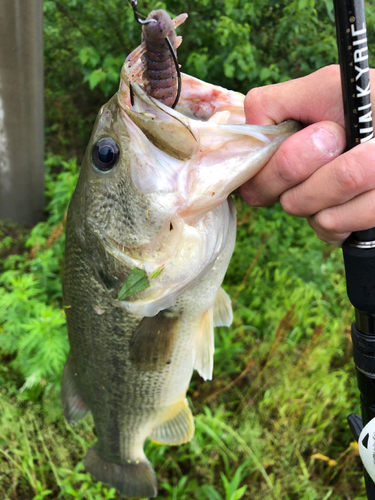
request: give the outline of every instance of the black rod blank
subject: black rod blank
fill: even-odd
[[[364,5],[363,0],[335,0],[337,39],[344,101],[344,108],[347,149],[350,149],[360,143],[365,142],[374,137],[374,132],[372,122],[368,47]]]
[[[352,326],[353,352],[357,375],[358,385],[361,395],[361,405],[363,425],[367,424],[375,415],[375,250],[375,227],[362,231],[354,232],[343,245],[343,251],[346,275],[348,296],[355,309],[356,321]],[[367,36],[364,4],[363,0],[334,0],[337,36],[343,97],[347,150],[374,138],[374,133],[372,118]],[[375,484],[365,470],[366,493],[369,500],[375,500]],[[360,431],[355,415],[350,415],[349,421],[357,439]]]

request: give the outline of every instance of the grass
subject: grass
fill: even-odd
[[[347,414],[359,411],[349,327],[354,315],[346,296],[341,252],[319,241],[304,221],[286,216],[278,205],[263,209],[250,209],[237,199],[238,233],[236,248],[224,284],[232,299],[234,311],[233,326],[216,330],[214,380],[204,383],[195,373],[188,394],[195,418],[196,432],[192,442],[179,447],[158,446],[147,442],[146,451],[158,474],[159,499],[170,500],[365,500],[359,452],[346,423]],[[59,395],[61,372],[68,348],[61,289],[66,208],[77,179],[78,165],[71,157],[84,152],[97,111],[110,93],[104,87],[113,75],[117,86],[118,70],[124,56],[138,44],[140,32],[129,9],[120,0],[55,2],[44,0],[46,131],[46,150],[61,154],[65,160],[51,154],[47,159],[46,195],[48,219],[31,230],[0,221],[0,500],[96,500],[120,498],[114,491],[93,480],[83,469],[83,457],[95,438],[91,417],[72,428],[63,419]],[[274,4],[272,8],[252,2],[224,2],[213,5],[206,1],[189,3],[189,23],[184,34],[182,65],[185,71],[237,90],[300,76],[334,61],[334,39],[331,2],[294,2]],[[81,80],[97,74],[109,77],[92,92]],[[165,5],[142,2],[142,13]],[[172,9],[177,14],[187,7],[177,2]],[[368,24],[375,17],[367,1]]]
[[[359,399],[356,387],[349,327],[353,313],[346,296],[340,251],[318,241],[304,221],[287,217],[278,206],[268,209],[250,209],[237,200],[239,214],[237,247],[224,284],[233,299],[234,318],[233,327],[217,329],[214,377],[212,382],[204,382],[195,373],[188,394],[195,418],[196,432],[192,442],[179,447],[158,446],[150,442],[146,446],[146,453],[157,471],[159,486],[159,499],[198,500],[264,500],[365,499],[365,494],[357,445],[353,440],[346,422],[347,414],[359,411]],[[63,418],[59,398],[60,365],[56,364],[54,373],[42,373],[26,388],[17,358],[27,361],[16,349],[11,355],[5,351],[0,365],[3,385],[0,395],[0,498],[12,500],[103,499],[121,498],[114,491],[96,482],[84,471],[82,459],[95,438],[92,419],[88,418],[75,427],[68,426]],[[44,293],[31,296],[33,301],[44,300],[54,312],[61,311],[58,287],[50,285],[50,280],[59,280],[59,261],[64,236],[62,230],[52,239],[64,215],[61,209],[60,219],[55,213],[53,224],[44,223],[44,235],[38,248],[23,254],[22,264],[13,265],[15,273],[19,265],[23,275],[34,276],[33,283],[39,292],[44,282]],[[2,333],[7,335],[7,325],[13,326],[11,297],[18,292],[7,283],[7,301],[3,303]],[[60,175],[56,188],[64,199],[62,184],[73,184],[64,170]],[[56,346],[66,347],[60,338],[67,334],[61,326],[54,330]],[[50,339],[47,326],[45,336],[38,337],[40,350]],[[33,270],[35,259],[54,263],[50,269],[47,264]],[[25,318],[19,341],[30,331]],[[13,246],[7,243],[10,255]],[[34,228],[34,235],[42,233]]]

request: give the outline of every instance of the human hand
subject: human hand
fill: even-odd
[[[241,187],[241,195],[246,202],[253,206],[267,206],[279,200],[284,210],[289,214],[300,217],[305,217],[320,239],[338,246],[353,232],[369,228],[375,226],[375,138],[344,153],[345,143],[344,119],[339,66],[328,66],[308,76],[283,83],[250,90],[245,99],[246,123],[265,125],[279,123],[290,118],[295,119],[307,126],[289,138],[283,143],[269,162],[260,172]],[[375,69],[371,69],[370,74],[372,85],[372,105],[375,106]]]

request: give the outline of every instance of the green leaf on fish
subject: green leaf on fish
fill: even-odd
[[[160,275],[164,268],[164,265],[161,266],[161,267],[157,269],[151,274],[150,279],[152,279],[158,277]]]
[[[134,267],[131,272],[126,281],[122,287],[118,295],[118,300],[123,300],[132,295],[141,291],[151,286],[150,285],[146,273],[143,271]]]

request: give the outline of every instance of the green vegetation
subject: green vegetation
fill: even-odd
[[[217,329],[214,380],[205,383],[195,374],[188,394],[195,417],[196,433],[191,443],[178,447],[158,446],[148,442],[146,452],[158,474],[160,499],[175,500],[318,500],[365,499],[358,449],[345,422],[348,413],[360,411],[351,351],[350,324],[354,313],[346,297],[341,252],[319,241],[305,221],[287,216],[278,205],[264,209],[251,209],[238,199],[238,243],[224,284],[233,301],[235,318],[231,328]],[[30,230],[0,221],[0,498],[5,500],[108,499],[120,498],[115,491],[96,482],[84,471],[82,459],[95,438],[91,416],[73,428],[64,422],[59,398],[60,380],[68,348],[61,287],[66,209],[77,179],[80,162],[98,109],[118,86],[119,69],[127,53],[139,43],[140,29],[123,0],[45,0],[46,140],[46,181],[47,219]],[[185,72],[244,93],[251,87],[301,76],[336,60],[332,0],[256,1],[227,0],[186,2],[171,0],[166,7],[174,15],[187,11],[190,19],[179,29],[184,38],[179,57]],[[144,13],[167,4],[139,0],[139,10]],[[369,26],[375,27],[375,7],[367,3]],[[369,33],[369,44],[375,47],[374,29]]]
[[[128,278],[121,289],[118,295],[118,300],[123,300],[130,296],[147,288],[150,286],[146,273],[143,271],[134,267],[131,272]],[[154,277],[153,275],[150,277]]]

